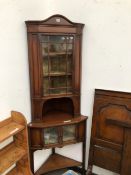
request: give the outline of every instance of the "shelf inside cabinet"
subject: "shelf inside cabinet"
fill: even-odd
[[[49,172],[60,169],[66,168],[68,167],[81,166],[82,164],[81,162],[74,160],[58,154],[52,154],[46,161],[39,169],[40,170],[36,171],[35,175],[39,175]]]
[[[0,136],[0,144],[2,142],[11,136],[15,135],[16,134],[25,128],[26,127],[15,122],[10,118],[4,121],[4,126],[2,123],[2,127],[0,123],[0,133],[2,133]]]
[[[0,174],[4,172],[4,171],[10,167],[15,163],[21,159],[21,158],[27,154],[27,152],[23,149],[19,147],[16,146],[15,143],[12,143],[2,149],[0,151]]]
[[[60,122],[69,120],[73,118],[73,116],[71,114],[62,112],[60,111],[50,111],[52,112],[48,112],[43,118],[43,122]]]
[[[67,53],[65,52],[49,52],[49,56],[53,56],[62,55],[66,55]],[[68,53],[68,54],[72,54],[70,53]]]
[[[32,128],[42,128],[51,127],[55,126],[53,127],[57,126],[61,126],[62,124],[62,126],[72,124],[76,124],[86,120],[88,117],[83,116],[81,115],[82,116],[71,118],[63,118],[66,119],[68,120],[58,120],[54,122],[54,121],[49,120],[45,122],[41,121],[42,122],[33,122],[29,123],[29,127]],[[63,117],[64,116],[61,117],[62,119]]]
[[[60,72],[52,72],[44,74],[44,77],[53,76],[51,77],[55,76],[53,77],[58,76],[71,76],[72,74],[73,73]]]

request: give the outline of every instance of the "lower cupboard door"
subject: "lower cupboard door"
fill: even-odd
[[[74,141],[76,140],[76,125],[67,125],[63,126],[63,142]]]
[[[49,127],[51,128],[46,128],[43,130],[44,144],[45,145],[59,144],[58,143],[58,128],[56,127]]]

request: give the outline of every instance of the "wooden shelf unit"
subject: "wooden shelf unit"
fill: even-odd
[[[0,152],[0,174],[4,173],[9,168],[15,164],[17,165],[11,170],[11,171],[6,174],[9,175],[32,175],[31,170],[30,172],[29,157],[28,144],[27,125],[26,120],[22,114],[18,112],[12,111],[11,113],[11,117],[0,122],[0,144],[7,139],[12,136],[13,136],[13,141],[9,144],[1,149]]]

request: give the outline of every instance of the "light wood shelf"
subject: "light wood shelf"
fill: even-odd
[[[41,167],[40,167],[38,171],[36,171],[35,175],[39,175],[49,172],[54,171],[60,169],[66,168],[68,167],[81,166],[82,164],[81,162],[71,159],[61,155],[54,153],[56,154],[52,154]]]
[[[24,126],[12,121],[11,119],[7,119],[6,122],[4,120],[5,126],[0,126],[0,133],[3,133],[1,134],[0,135],[0,143],[5,140],[11,136],[12,136],[16,134],[25,128],[25,126]]]
[[[22,171],[21,171],[15,167],[16,168],[14,168],[8,173],[5,175],[24,175]]]
[[[10,137],[13,136],[13,142],[12,142],[6,146],[3,147],[0,151],[0,174],[1,174],[7,171],[11,166],[16,165],[13,169],[9,171],[6,175],[32,175],[31,171],[30,170],[29,158],[28,141],[27,127],[27,123],[24,116],[21,113],[13,111],[12,113],[11,111],[11,117],[7,118],[7,119],[0,122],[0,143],[1,143]]]
[[[4,171],[10,167],[15,163],[21,159],[21,158],[27,154],[27,152],[25,150],[18,147],[13,143],[10,144],[2,149],[0,152],[0,174],[4,172]]]

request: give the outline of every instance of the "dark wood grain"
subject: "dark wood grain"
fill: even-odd
[[[59,15],[54,15],[44,20],[38,21],[26,21],[28,40],[29,66],[30,81],[31,97],[32,121],[28,126],[30,142],[30,150],[31,168],[34,173],[34,152],[37,150],[52,148],[52,156],[55,156],[55,147],[62,147],[66,145],[82,142],[82,163],[78,165],[83,165],[82,166],[82,174],[85,175],[85,166],[86,138],[86,123],[87,117],[82,116],[80,113],[80,99],[81,77],[81,55],[82,35],[84,24],[79,23],[75,23],[63,16],[58,14]],[[57,37],[65,37],[66,51],[62,52],[59,47],[59,51],[52,48],[53,43],[49,40],[52,36],[56,38]],[[45,142],[44,134],[47,128],[52,128],[57,130],[57,135],[58,137],[56,143],[50,143],[46,144]],[[60,57],[63,62],[59,62],[59,69],[64,65],[64,59],[66,59],[66,63],[64,68],[66,68],[66,72],[51,72],[52,59]],[[74,134],[74,138],[64,141],[63,140],[64,127],[72,125],[75,127]],[[66,86],[66,90],[60,94],[58,86],[57,89],[56,94],[51,92],[56,90],[55,85],[60,85],[52,80],[53,78],[57,78],[62,81],[67,83],[61,83],[60,89],[64,89]],[[59,166],[59,164],[62,164],[61,159],[57,159],[58,168],[68,167],[67,166]],[[46,172],[50,171],[52,161],[49,161],[48,166]],[[74,165],[69,161],[68,166],[76,166],[79,164],[75,163]],[[68,71],[69,57],[70,61],[71,68],[70,72]],[[47,43],[48,47],[43,49],[43,44]],[[73,39],[71,42],[71,44],[69,40],[71,36]],[[46,162],[42,167],[45,169]],[[48,70],[48,74],[45,73],[45,70]],[[48,64],[46,66],[46,60],[48,60]],[[48,38],[45,42],[45,36]],[[42,171],[38,169],[37,173]],[[42,170],[43,174],[46,170]],[[57,43],[56,44],[57,46],[61,46]],[[49,79],[46,82],[45,78]],[[55,169],[56,167],[51,170]]]
[[[131,174],[131,169],[129,168],[131,164],[131,152],[129,148],[131,145],[130,129],[131,127],[131,94],[129,93],[114,91],[112,91],[96,89],[95,91],[94,104],[93,114],[92,125],[92,130],[90,146],[89,160],[88,171],[88,175],[92,175],[92,166],[95,165],[121,174],[122,175],[127,175]]]
[[[60,169],[66,168],[68,167],[81,166],[82,163],[66,157],[58,154],[54,154],[50,156],[46,161],[39,169],[40,170],[36,171],[35,175],[39,175],[49,172]]]

